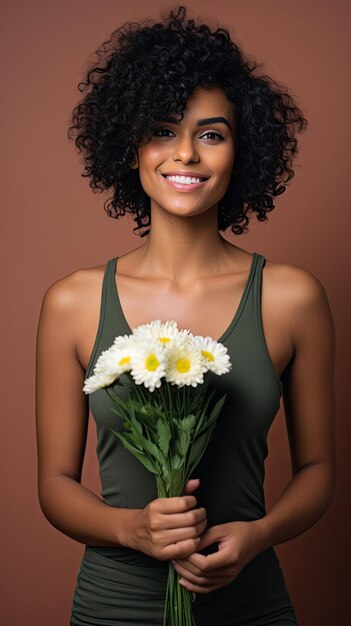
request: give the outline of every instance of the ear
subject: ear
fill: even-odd
[[[139,165],[138,160],[138,156],[136,156],[132,163],[128,166],[132,169],[138,169]]]

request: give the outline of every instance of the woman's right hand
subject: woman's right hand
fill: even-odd
[[[191,493],[199,486],[199,479],[192,479],[187,481],[184,491],[184,495],[177,497],[158,498],[148,503],[145,508],[138,511],[133,521],[133,526],[129,530],[129,546],[157,559],[162,560],[167,560],[185,557],[193,553],[196,549],[200,541],[199,536],[207,526],[206,511],[204,507],[196,508],[197,500]]]

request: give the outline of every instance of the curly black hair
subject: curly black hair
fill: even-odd
[[[296,134],[307,127],[307,121],[287,90],[267,75],[254,75],[254,71],[262,65],[246,57],[225,28],[217,28],[213,33],[207,23],[196,24],[193,19],[185,21],[186,7],[177,5],[160,23],[150,19],[138,23],[127,22],[113,32],[109,40],[105,41],[97,51],[98,61],[87,71],[85,79],[77,85],[80,92],[88,90],[84,97],[74,109],[67,134],[69,139],[75,139],[76,148],[84,154],[84,176],[90,177],[90,185],[94,192],[113,189],[115,194],[105,202],[104,208],[109,216],[116,218],[131,212],[137,225],[133,230],[145,228],[151,224],[150,201],[141,184],[138,169],[130,169],[142,140],[149,141],[156,123],[170,115],[179,114],[181,120],[188,99],[195,87],[209,88],[219,86],[233,104],[236,117],[236,148],[235,166],[226,193],[218,204],[218,230],[223,231],[230,227],[234,235],[247,232],[248,212],[256,212],[258,221],[267,221],[266,213],[274,209],[273,198],[286,190],[285,184],[295,175],[290,165],[298,151]],[[149,229],[139,234],[143,237],[149,233]]]

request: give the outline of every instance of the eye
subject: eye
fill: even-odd
[[[222,136],[219,132],[213,131],[209,131],[204,135],[211,135],[215,136],[216,139],[222,140],[224,139],[223,134]]]
[[[155,130],[154,129],[153,135],[160,136],[158,133],[163,132],[173,132],[169,130],[171,129],[169,129],[164,127],[163,128],[159,128]],[[161,135],[164,136],[166,135]]]
[[[217,140],[222,141],[224,140],[224,136],[220,133],[216,131],[208,131],[208,132],[204,134],[201,138],[205,137],[211,134],[214,138],[208,140],[212,141]],[[162,127],[155,130],[154,129],[153,135],[159,137],[163,136],[166,137],[170,135],[164,135],[158,134],[162,132],[168,133],[173,131],[165,127]]]

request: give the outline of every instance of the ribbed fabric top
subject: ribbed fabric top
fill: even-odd
[[[248,521],[265,516],[264,486],[264,462],[267,455],[267,434],[279,408],[282,386],[267,349],[263,332],[261,314],[261,294],[262,272],[266,258],[253,251],[251,267],[239,305],[228,328],[217,340],[227,347],[232,365],[230,372],[219,377],[208,371],[210,391],[215,385],[218,395],[228,394],[211,440],[204,456],[193,475],[201,479],[200,487],[194,492],[199,506],[206,506],[208,527],[231,521]],[[122,428],[122,420],[110,410],[111,401],[104,390],[99,390],[89,395],[89,404],[97,429],[97,453],[100,469],[103,501],[112,506],[130,508],[142,508],[157,496],[155,479],[133,455],[124,448],[110,428]],[[97,359],[103,351],[112,345],[116,336],[132,333],[121,307],[115,277],[117,257],[108,260],[103,280],[100,317],[96,339],[86,373],[86,377],[91,376]],[[119,393],[127,398],[127,389],[117,387]]]

